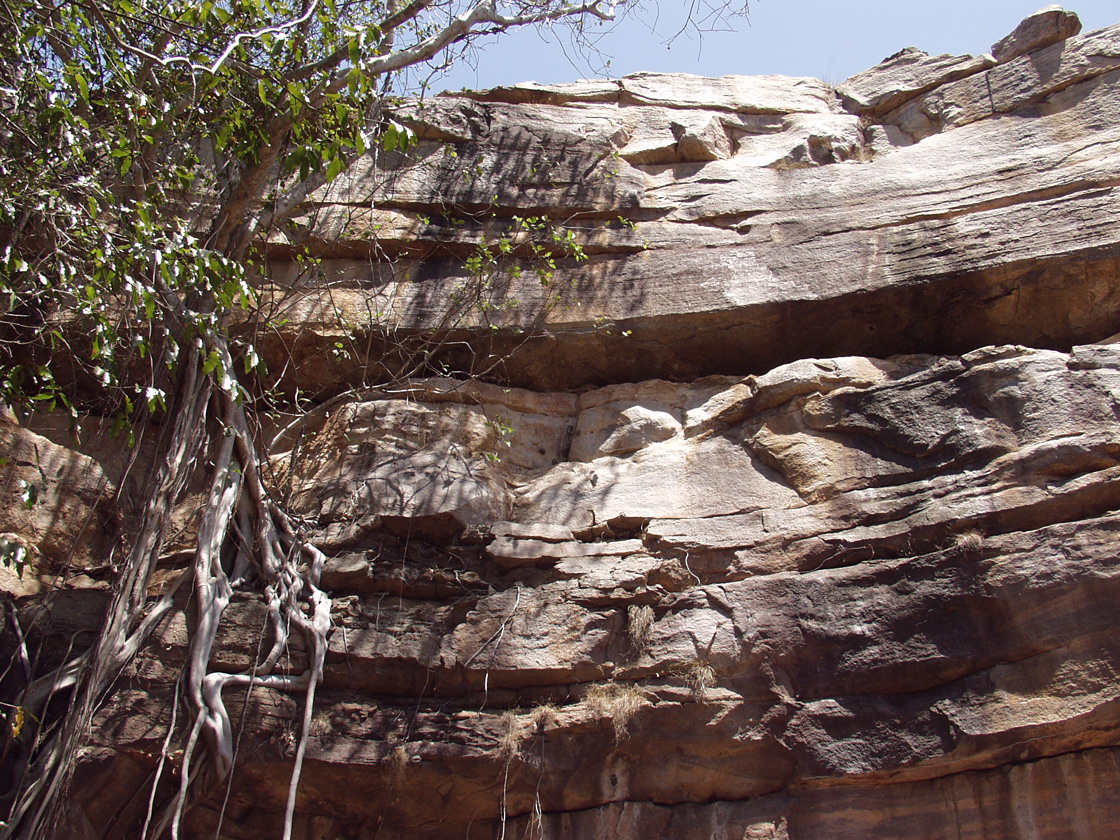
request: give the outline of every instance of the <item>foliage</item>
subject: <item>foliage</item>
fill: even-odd
[[[353,71],[340,87],[310,69],[336,51],[355,48],[377,34],[378,3],[364,4],[358,14],[329,0],[312,4],[302,16],[290,3],[250,0],[224,4],[170,1],[145,5],[143,13],[128,0],[86,4],[14,0],[5,4],[0,39],[0,61],[10,82],[0,114],[5,150],[0,166],[0,288],[5,331],[0,349],[0,399],[15,405],[37,402],[74,408],[50,356],[72,340],[66,322],[78,318],[90,344],[69,355],[89,362],[84,374],[109,394],[124,416],[132,413],[136,395],[152,409],[165,407],[165,392],[154,382],[121,391],[124,361],[147,359],[156,343],[166,348],[165,361],[174,367],[179,345],[220,328],[224,312],[254,306],[246,246],[273,209],[259,206],[266,178],[281,185],[289,175],[335,177],[349,155],[362,153],[376,91],[372,77]],[[232,371],[221,371],[217,380],[227,389],[235,387]]]
[[[517,2],[503,4],[390,0],[206,0],[52,2],[48,0],[6,0],[0,8],[0,77],[9,80],[0,95],[0,305],[0,399],[25,409],[34,402],[71,409],[74,383],[97,387],[127,419],[138,402],[154,410],[165,408],[166,389],[151,381],[124,387],[128,365],[153,368],[149,356],[159,348],[173,368],[182,344],[222,329],[229,311],[254,307],[252,243],[315,188],[334,179],[374,141],[388,150],[405,149],[411,140],[409,129],[379,113],[389,86],[380,76],[427,59],[479,29],[501,28],[537,21],[610,16],[598,3]],[[85,369],[62,376],[49,359],[65,347]],[[218,381],[227,390],[236,386],[234,371],[218,371]],[[70,348],[77,318],[88,346]]]

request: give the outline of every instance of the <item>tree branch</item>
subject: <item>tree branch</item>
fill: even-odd
[[[283,35],[309,21],[317,9],[319,0],[311,0],[305,12],[298,17],[280,24],[264,27],[245,33],[237,33],[215,60],[210,65],[200,64],[183,55],[164,57],[155,54],[125,40],[108,21],[96,3],[90,3],[91,8],[114,45],[131,54],[164,67],[180,64],[187,66],[193,72],[214,75],[218,72],[242,42],[249,40],[258,40],[269,35]]]
[[[431,37],[412,46],[384,56],[367,59],[361,65],[362,71],[371,76],[395,71],[421,63],[434,57],[448,46],[466,37],[481,26],[491,24],[502,30],[531,24],[591,16],[606,21],[614,20],[616,7],[628,1],[611,2],[604,11],[601,0],[573,6],[563,6],[522,15],[506,16],[499,13],[495,0],[482,0],[469,11],[457,17],[449,24]],[[331,82],[330,89],[336,90],[345,84],[345,74]]]

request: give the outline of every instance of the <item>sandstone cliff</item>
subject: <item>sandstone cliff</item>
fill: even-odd
[[[930,56],[910,48],[835,88],[813,79],[657,76],[444,95],[399,110],[421,139],[409,154],[371,157],[312,198],[299,222],[268,241],[270,320],[257,339],[283,392],[309,400],[306,412],[277,420],[272,455],[278,481],[330,557],[322,583],[333,595],[333,630],[299,801],[301,838],[782,838],[1107,838],[1120,820],[1120,343],[1120,157],[1120,25],[1083,35],[1074,15],[1050,7],[979,57]],[[21,628],[57,662],[99,623],[113,542],[112,491],[125,472],[106,447],[75,454],[48,424],[6,428],[5,530],[35,553],[41,578],[11,582]],[[135,838],[168,728],[192,605],[185,600],[106,702],[77,776],[67,838]],[[241,732],[235,776],[187,809],[186,837],[270,837],[280,820],[298,723],[293,698],[261,688],[228,700]],[[213,664],[231,672],[252,666],[267,621],[256,598],[235,595]],[[543,285],[523,220],[542,217],[564,254]],[[468,271],[467,259],[506,236],[511,252],[491,273]],[[19,482],[43,475],[48,492],[30,512],[18,502]],[[49,575],[67,560],[83,567],[60,588]],[[399,371],[414,377],[376,388]]]

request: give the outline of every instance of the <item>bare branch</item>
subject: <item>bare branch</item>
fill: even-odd
[[[407,6],[394,12],[381,24],[382,38],[379,46],[391,48],[398,28],[414,19],[423,11],[432,5],[435,0],[414,0]],[[302,80],[337,68],[349,55],[348,47],[344,46],[318,61],[304,66],[286,75],[293,80]]]
[[[600,0],[575,6],[563,6],[520,15],[508,16],[499,14],[495,0],[482,0],[469,11],[459,16],[436,34],[412,46],[387,55],[370,58],[362,63],[361,70],[370,75],[378,75],[413,66],[433,58],[448,46],[462,39],[483,26],[490,25],[502,30],[533,24],[591,16],[606,21],[614,20],[618,2],[612,2],[604,9]],[[344,77],[335,80],[331,87],[336,89],[346,82]]]
[[[109,37],[118,48],[152,63],[165,67],[181,64],[189,68],[191,72],[214,75],[220,70],[234,52],[244,41],[259,40],[269,35],[283,36],[310,20],[318,6],[319,0],[311,0],[305,12],[297,18],[272,26],[262,27],[247,33],[237,33],[215,60],[209,65],[196,63],[186,56],[180,55],[164,57],[155,54],[123,39],[105,17],[99,6],[95,2],[89,5]]]

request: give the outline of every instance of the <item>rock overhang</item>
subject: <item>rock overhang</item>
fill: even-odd
[[[469,353],[448,350],[440,362],[463,374],[489,370],[497,381],[536,388],[571,387],[657,377],[681,380],[709,374],[755,374],[805,356],[965,351],[988,344],[1019,343],[1062,349],[1120,332],[1120,302],[1115,281],[1120,245],[1116,188],[1120,157],[1120,27],[1077,35],[1067,12],[1041,11],[999,58],[935,56],[908,49],[833,89],[814,80],[639,74],[614,82],[519,86],[439,96],[400,110],[421,139],[411,154],[372,157],[314,195],[291,230],[270,240],[270,280],[281,290],[298,336],[280,327],[270,349],[315,358],[341,334],[360,335],[376,349],[335,368],[315,364],[312,378],[290,371],[285,388],[339,390],[373,371],[384,359],[382,337],[440,335],[472,344]],[[527,217],[546,217],[586,259],[556,246],[547,286],[535,271],[523,229],[508,257],[484,279],[470,273],[468,260],[485,242],[494,247]],[[303,247],[322,257],[315,288],[299,291],[301,267],[287,258]]]

